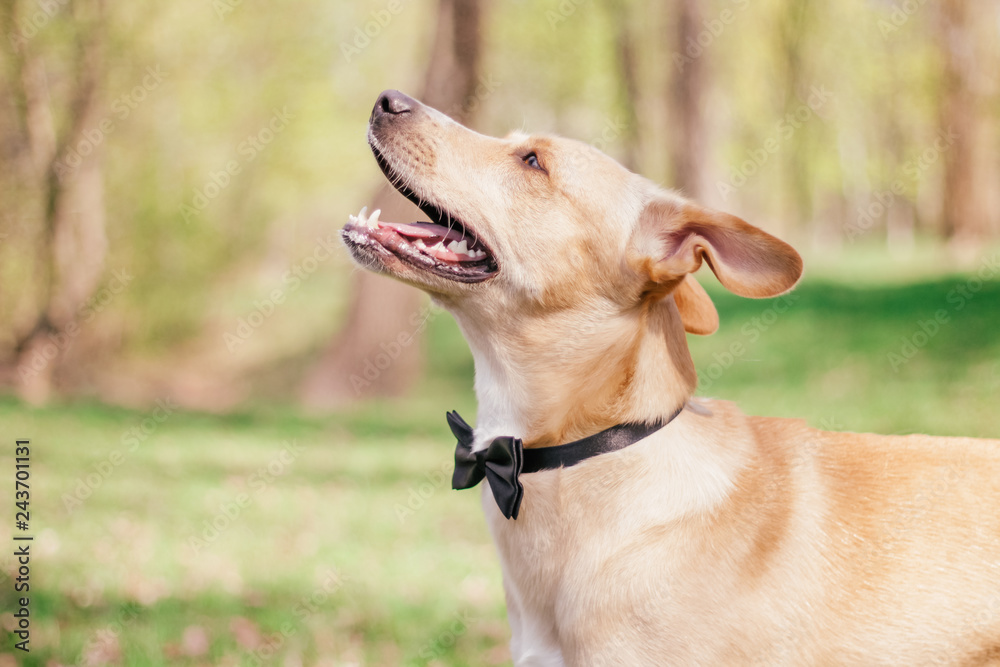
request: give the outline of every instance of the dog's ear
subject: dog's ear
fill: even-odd
[[[686,332],[699,335],[708,335],[713,333],[718,329],[719,323],[718,313],[709,295],[690,273],[679,283],[672,293],[676,305],[680,314]]]
[[[634,245],[642,260],[643,268],[652,282],[659,285],[680,284],[686,275],[697,271],[704,259],[726,289],[740,296],[758,298],[777,296],[789,290],[795,285],[802,273],[802,259],[791,246],[735,216],[699,206],[683,200],[658,197],[646,205],[641,215]]]

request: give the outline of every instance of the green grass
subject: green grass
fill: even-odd
[[[252,665],[259,664],[466,665],[505,664],[508,633],[498,564],[481,517],[478,493],[450,491],[448,479],[452,442],[442,415],[456,407],[472,422],[471,359],[451,318],[434,318],[428,342],[431,375],[404,401],[374,403],[328,418],[304,418],[290,408],[270,406],[231,416],[173,413],[130,452],[128,433],[149,415],[85,402],[33,410],[11,399],[0,399],[0,422],[7,449],[15,436],[32,438],[32,651],[19,664],[101,664],[101,658],[127,665]],[[722,293],[706,278],[723,320],[718,334],[690,340],[704,384],[700,393],[737,400],[748,413],[803,417],[824,428],[1000,437],[1000,282],[986,283],[959,309],[953,290],[969,282],[968,276],[950,276],[901,285],[872,282],[859,289],[837,281],[806,281],[789,301],[750,301]],[[948,317],[907,362],[894,365],[892,358],[941,309]],[[3,610],[13,609],[10,555],[0,557]],[[64,501],[88,475],[97,475],[89,496],[70,512]],[[11,545],[12,508],[0,531],[2,544]],[[218,535],[202,532],[214,518],[220,525]],[[8,633],[0,649],[11,656],[13,640]],[[264,480],[257,471],[270,465],[277,474]],[[114,449],[123,455],[118,465],[107,466]]]
[[[806,282],[789,295],[775,300],[751,301],[711,288],[722,322],[719,332],[707,338],[689,337],[701,381],[700,394],[736,400],[745,411],[754,414],[807,418],[814,426],[836,430],[1000,437],[1000,282],[983,283],[974,294],[968,276],[954,276],[902,286],[871,286],[856,288],[833,282]]]
[[[124,664],[256,664],[252,641],[238,644],[236,627],[253,625],[264,638],[282,637],[275,657],[266,656],[258,664],[280,664],[290,655],[308,664],[428,664],[422,656],[439,656],[447,664],[483,665],[491,654],[503,661],[506,632],[499,574],[475,495],[449,490],[449,434],[442,418],[400,416],[391,406],[369,406],[361,415],[339,419],[305,419],[287,415],[215,417],[179,413],[171,416],[131,453],[120,439],[147,415],[87,404],[31,411],[10,400],[0,402],[0,420],[6,433],[32,436],[32,473],[32,653],[22,664],[81,664],[95,640],[124,617],[126,628],[115,641]],[[203,632],[210,642],[207,654],[186,658],[182,641],[187,628],[190,636]],[[67,512],[65,500],[92,474],[90,495]],[[5,609],[12,609],[11,582],[0,583]],[[97,473],[115,449],[125,460]],[[13,574],[13,563],[4,558],[5,575]],[[219,534],[204,530],[215,519]],[[271,478],[257,474],[271,466]]]

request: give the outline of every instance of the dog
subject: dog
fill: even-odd
[[[711,334],[719,323],[714,304],[691,275],[705,262],[724,287],[741,297],[773,297],[792,289],[802,274],[802,261],[793,247],[734,216],[703,207],[634,174],[586,143],[518,132],[501,139],[478,134],[396,90],[381,93],[369,119],[368,140],[377,162],[393,185],[427,214],[431,223],[384,222],[364,210],[341,231],[344,242],[360,265],[423,290],[455,317],[474,355],[478,424],[474,431],[456,418],[456,477],[483,478],[483,508],[502,566],[515,665],[859,665],[1000,665],[1000,440],[823,432],[796,420],[744,416],[733,403],[693,397],[697,378],[684,334]],[[604,446],[568,462],[559,452],[596,437]],[[527,471],[532,459],[554,457],[557,463]]]

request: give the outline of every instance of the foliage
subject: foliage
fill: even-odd
[[[100,118],[114,125],[101,139],[107,207],[106,283],[121,269],[135,276],[128,288],[85,325],[80,349],[98,349],[127,361],[213,349],[213,371],[266,367],[294,358],[303,365],[337,327],[350,270],[341,258],[322,267],[311,281],[332,295],[324,317],[289,341],[276,317],[261,328],[254,345],[260,355],[228,354],[222,340],[315,244],[367,201],[379,173],[364,140],[365,122],[376,94],[387,86],[416,91],[433,29],[434,3],[429,0],[318,3],[310,0],[271,5],[220,0],[183,0],[170,3],[106,3],[108,42]],[[709,128],[710,201],[768,229],[848,255],[856,250],[852,228],[896,180],[902,182],[891,208],[926,234],[938,234],[942,153],[935,153],[920,170],[906,169],[932,146],[938,130],[942,64],[934,30],[937,9],[927,4],[899,17],[896,5],[855,0],[844,3],[797,3],[718,0],[703,6],[700,54],[712,73],[704,110]],[[481,129],[500,134],[518,127],[569,134],[621,155],[626,137],[639,136],[637,169],[666,184],[674,179],[664,159],[671,126],[663,92],[687,47],[664,39],[671,22],[670,5],[632,0],[492,4],[488,11],[483,86],[469,104],[482,105]],[[0,354],[9,353],[18,333],[28,326],[37,306],[37,222],[25,208],[39,193],[25,190],[2,169],[0,235]],[[26,43],[44,55],[59,124],[69,101],[60,97],[71,71],[74,18],[69,9],[51,14]],[[629,120],[617,65],[613,16],[621,13],[633,31],[640,89],[634,128],[621,126]],[[787,114],[807,102],[817,86],[830,92],[829,98],[759,166],[751,163]],[[9,146],[17,144],[16,108],[8,101],[0,107],[0,129]],[[283,109],[291,118],[259,151],[247,145]],[[877,214],[861,235],[865,240],[886,239],[885,217]],[[149,69],[163,72],[162,83],[147,87]],[[747,182],[732,193],[719,186],[736,178]],[[2,66],[10,73],[13,54],[5,49]],[[21,22],[32,15],[32,4],[22,4]],[[7,99],[15,81],[0,83]],[[87,365],[82,351],[71,363]]]

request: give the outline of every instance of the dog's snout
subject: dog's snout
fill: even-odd
[[[375,104],[372,114],[372,119],[385,114],[398,115],[410,112],[415,108],[418,103],[412,98],[396,90],[387,90],[382,92]]]

